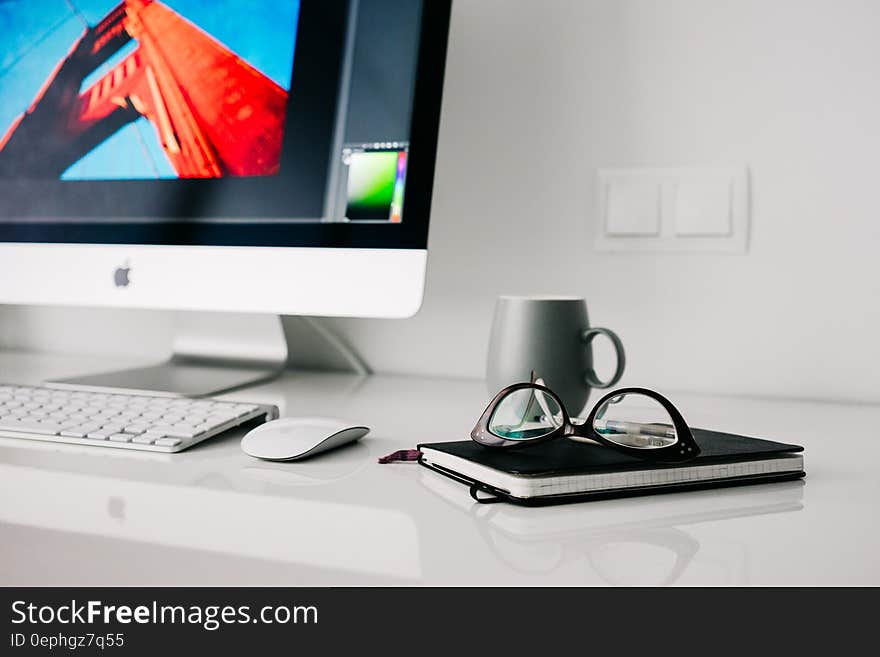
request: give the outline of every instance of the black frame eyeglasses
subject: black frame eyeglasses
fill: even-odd
[[[633,457],[650,461],[672,463],[688,461],[699,455],[700,449],[680,412],[667,398],[653,390],[635,387],[618,389],[603,396],[582,423],[573,422],[559,397],[533,374],[531,382],[518,383],[504,388],[491,401],[471,433],[471,438],[481,445],[492,448],[525,448],[560,438],[566,438],[582,442],[592,441]],[[637,422],[609,419],[609,409],[631,396],[638,396],[659,404],[670,422]],[[521,410],[518,425],[499,425],[495,419],[496,413],[515,397]],[[524,392],[527,399],[522,403]]]

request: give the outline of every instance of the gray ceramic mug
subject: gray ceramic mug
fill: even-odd
[[[545,380],[546,385],[559,395],[569,413],[574,416],[581,413],[588,401],[592,388],[607,388],[614,385],[620,380],[625,368],[625,353],[619,337],[610,329],[590,327],[585,299],[572,297],[534,297],[502,296],[497,299],[491,332],[487,366],[487,383],[491,396],[510,384],[529,380],[532,370]],[[607,381],[600,381],[593,368],[592,341],[598,335],[605,335],[610,339],[616,352],[617,366],[614,375]]]

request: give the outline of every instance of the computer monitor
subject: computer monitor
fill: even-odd
[[[423,294],[428,227],[451,0],[5,0],[0,7],[0,302],[327,316],[406,318],[419,310]],[[140,388],[183,388],[179,375],[154,370],[152,382],[141,371],[142,384],[109,379],[103,383]],[[211,348],[201,345],[177,356],[205,357]],[[266,349],[255,360],[278,361],[278,350]]]

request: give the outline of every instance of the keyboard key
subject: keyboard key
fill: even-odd
[[[75,422],[71,428],[85,432],[87,434],[94,431],[101,429],[101,425],[97,423],[86,422],[84,423],[79,422]]]
[[[132,434],[141,434],[147,431],[151,428],[151,424],[140,423],[135,424],[129,424],[124,427],[124,432]]]
[[[172,429],[173,425],[163,423],[161,424],[152,425],[148,431],[148,433],[163,433],[163,434]]]
[[[178,434],[187,432],[176,431],[174,425],[158,425],[151,428],[147,433],[154,435],[160,435],[164,437],[172,436],[185,438],[191,436],[185,435],[178,435]]]
[[[179,445],[182,441],[177,438],[163,438],[156,440],[154,444],[158,446],[164,446],[173,447]]]
[[[42,422],[31,420],[4,419],[0,421],[0,431],[6,431],[42,435],[58,435],[62,429],[59,424],[51,422]]]
[[[194,438],[205,432],[197,428],[197,427],[189,425],[176,425],[167,430],[166,432],[169,437],[186,438]]]
[[[64,437],[79,438],[85,438],[88,436],[88,432],[75,428],[70,429],[65,429],[60,432],[60,435]]]
[[[90,432],[87,436],[87,438],[97,440],[107,440],[112,434],[106,432],[100,431]]]
[[[121,433],[117,433],[109,436],[109,440],[113,442],[117,442],[126,443],[131,442],[134,437],[132,434]]]
[[[103,431],[110,433],[121,433],[125,432],[125,425],[120,423],[114,422],[101,422],[99,427],[95,427],[100,429]]]

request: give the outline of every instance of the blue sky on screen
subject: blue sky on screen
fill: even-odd
[[[0,6],[0,138],[20,114],[28,108],[52,71],[83,32],[84,24],[71,10],[71,2],[91,25],[97,24],[120,0],[2,0]],[[164,0],[166,4],[229,48],[284,88],[289,90],[297,21],[299,13],[299,0],[278,0],[271,2],[251,0]],[[153,127],[145,120],[124,128],[65,172],[64,179],[106,179],[176,177],[159,144]],[[129,45],[86,80],[84,86],[97,79],[137,45]]]

